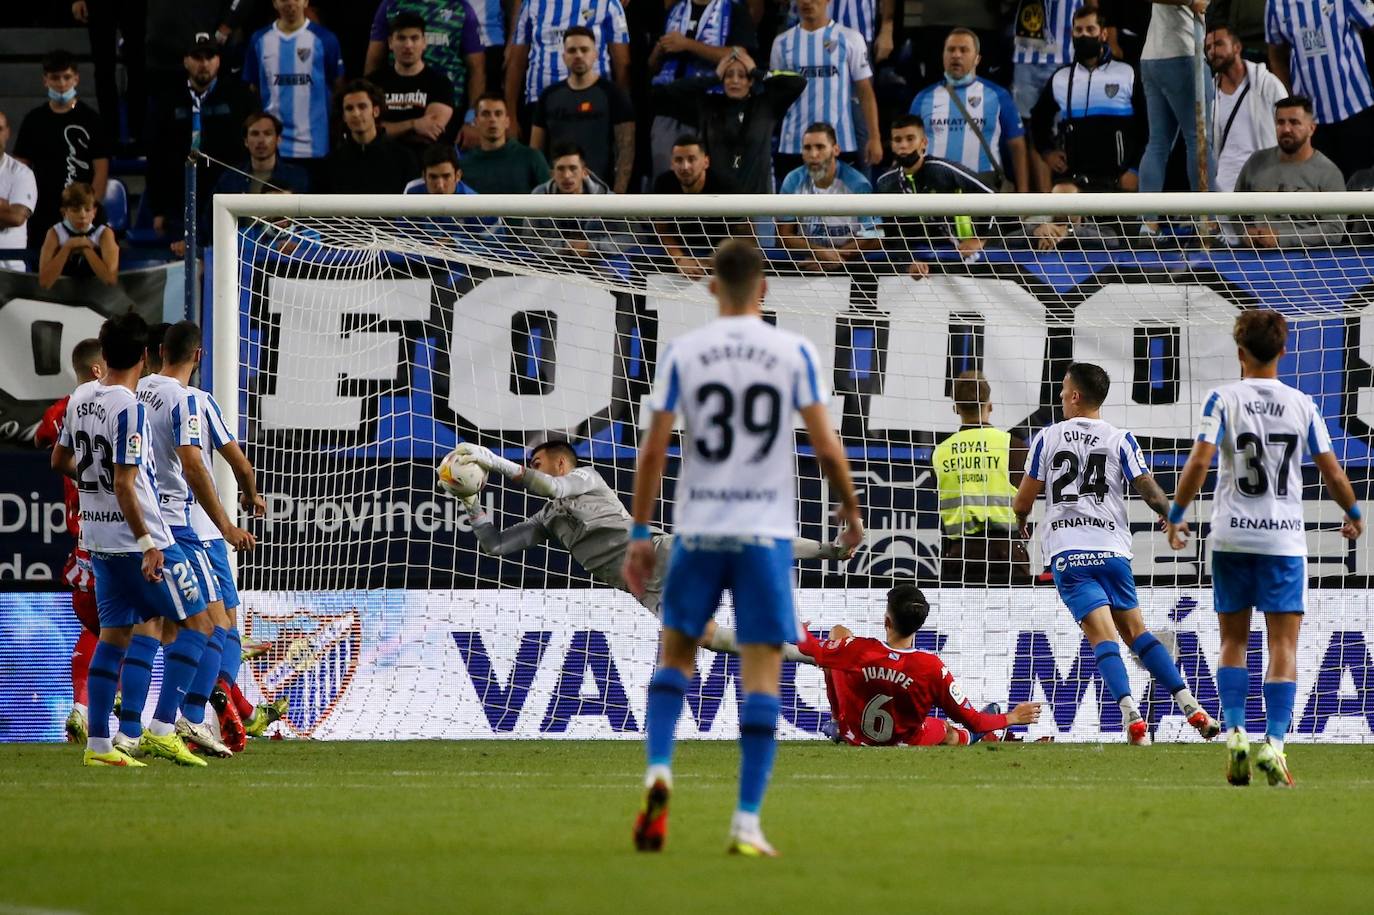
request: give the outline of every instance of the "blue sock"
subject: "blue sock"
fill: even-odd
[[[646,748],[648,765],[670,766],[674,748],[675,732],[684,702],[685,691],[690,687],[690,679],[676,668],[659,668],[654,674],[649,685],[646,718]]]
[[[98,641],[88,671],[87,689],[88,697],[88,736],[95,738],[109,739],[109,720],[113,710],[115,692],[119,679],[120,663],[125,654],[124,649],[104,641]]]
[[[236,684],[238,673],[241,665],[242,657],[241,637],[236,625],[227,631],[220,663],[219,676],[231,685]]]
[[[1249,677],[1248,670],[1244,667],[1218,667],[1216,680],[1223,714],[1223,724],[1227,729],[1244,728],[1246,719],[1245,712]]]
[[[1117,641],[1107,640],[1097,644],[1093,649],[1099,671],[1113,699],[1119,703],[1124,698],[1130,695],[1130,683]]]
[[[738,811],[757,814],[761,806],[771,773],[776,746],[776,723],[780,705],[778,696],[762,693],[745,694],[740,714],[740,728],[741,762]]]
[[[153,718],[165,724],[174,724],[207,643],[206,636],[192,629],[184,627],[179,630],[175,641],[164,649],[164,668],[162,684]]]
[[[121,709],[119,719],[119,733],[132,738],[138,738],[143,731],[142,716],[150,686],[153,664],[160,646],[159,640],[151,636],[136,635],[131,638],[121,675]]]
[[[1145,632],[1132,643],[1131,648],[1157,682],[1163,685],[1171,694],[1185,688],[1186,684],[1173,658],[1159,640],[1149,632]]]
[[[1282,741],[1286,739],[1291,723],[1296,694],[1296,683],[1292,681],[1265,681],[1262,686],[1266,717],[1266,736],[1275,740]]]
[[[202,653],[195,673],[191,680],[183,705],[183,713],[188,720],[195,724],[203,723],[205,714],[205,707],[219,673],[226,632],[223,628],[215,626]]]

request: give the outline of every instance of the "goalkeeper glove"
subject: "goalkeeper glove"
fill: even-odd
[[[455,450],[459,464],[475,464],[489,471],[494,471],[508,478],[517,479],[522,475],[523,470],[522,466],[495,454],[486,447],[470,443],[460,443]]]

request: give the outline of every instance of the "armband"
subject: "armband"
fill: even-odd
[[[630,537],[630,541],[645,541],[650,539],[652,535],[649,525],[642,523],[634,523],[631,528]]]
[[[1349,507],[1346,511],[1346,516],[1351,520],[1358,521],[1362,519],[1362,514],[1357,503]]]
[[[1167,515],[1167,519],[1170,524],[1176,525],[1183,521],[1186,508],[1175,502],[1171,502]]]
[[[156,545],[153,536],[146,534],[137,539],[137,546],[140,551],[144,553],[156,549]]]

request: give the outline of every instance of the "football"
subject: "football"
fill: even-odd
[[[476,463],[459,464],[456,452],[450,452],[441,462],[438,469],[438,481],[440,488],[457,498],[464,498],[480,492],[487,479],[487,472]]]

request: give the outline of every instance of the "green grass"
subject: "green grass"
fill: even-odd
[[[668,849],[656,857],[631,852],[628,831],[641,794],[642,749],[638,743],[336,743],[256,742],[243,756],[189,772],[157,761],[146,771],[86,770],[74,748],[49,745],[0,745],[0,914],[31,908],[89,912],[276,911],[307,912],[837,912],[940,912],[953,910],[1210,912],[1259,905],[1260,911],[1360,909],[1374,887],[1374,747],[1292,747],[1296,791],[1225,785],[1220,746],[1162,746],[1143,751],[1122,746],[1019,745],[930,750],[861,750],[818,743],[784,743],[764,813],[765,831],[784,856],[774,861],[739,860],[723,854],[738,761],[733,743],[690,742],[680,746]]]

